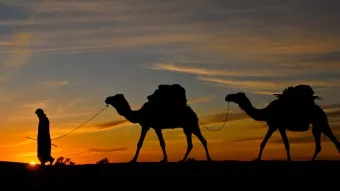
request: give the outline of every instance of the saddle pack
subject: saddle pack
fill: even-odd
[[[173,109],[185,107],[187,105],[186,92],[184,88],[181,85],[177,84],[171,84],[173,85],[166,84],[162,84],[157,87],[159,88],[155,90],[155,92],[147,97],[148,101],[154,104],[155,104],[163,109]]]

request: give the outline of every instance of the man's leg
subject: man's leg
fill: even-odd
[[[49,151],[45,154],[49,157],[47,157],[47,162],[50,162],[50,165],[52,165],[55,159],[51,156],[51,143],[50,141],[47,147],[47,151]]]
[[[55,159],[51,156],[50,157],[50,161],[49,159],[50,165],[52,165]]]
[[[38,157],[38,158],[41,164],[41,166],[44,166],[45,165],[45,161],[43,160],[43,156],[42,158],[39,154]]]

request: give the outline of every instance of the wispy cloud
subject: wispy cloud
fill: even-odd
[[[337,110],[328,112],[327,111],[327,116],[330,117],[336,118],[340,117],[340,109]]]
[[[338,103],[334,103],[332,104],[321,106],[321,107],[325,112],[329,118],[334,118],[336,119],[340,117],[340,104]]]
[[[132,49],[142,47],[153,47],[169,45],[177,44],[181,44],[192,43],[198,38],[202,38],[202,34],[182,33],[171,33],[167,32],[159,33],[155,33],[149,32],[152,34],[137,34],[125,35],[121,34],[116,36],[112,36],[111,34],[104,34],[98,37],[92,37],[96,39],[95,40],[84,35],[79,34],[78,37],[69,37],[74,39],[67,40],[67,36],[55,42],[54,37],[49,33],[45,34],[45,37],[36,35],[38,39],[36,44],[31,44],[30,52],[37,54],[62,53],[66,54],[75,53],[86,52],[107,51],[111,51],[125,49]],[[0,50],[0,54],[12,54],[19,52],[16,50],[7,50]],[[38,43],[45,40],[50,42],[48,43]],[[85,38],[86,40],[82,39]]]
[[[100,128],[98,129],[103,129],[112,128],[119,127],[127,124],[131,124],[130,123],[128,120],[124,119],[124,120],[113,121],[101,123],[96,124],[93,126]]]
[[[64,86],[69,84],[69,81],[66,80],[62,81],[55,81],[49,80],[47,81],[43,81],[43,85],[44,84],[48,86],[55,87],[60,86]]]
[[[219,84],[232,86],[242,88],[252,88],[257,89],[261,88],[276,89],[278,85],[278,83],[272,82],[253,81],[241,81],[231,80],[219,78],[200,77],[199,77],[197,79],[208,82],[213,82]]]
[[[262,141],[263,139],[263,137],[248,137],[250,138],[246,138],[231,140],[234,142],[241,142],[256,141]]]
[[[208,102],[212,101],[215,96],[216,95],[209,95],[200,97],[196,98],[190,99],[188,101],[189,104],[196,104],[201,103]]]
[[[326,113],[329,113],[340,110],[340,103],[332,103],[334,104],[323,105],[322,107]]]
[[[274,93],[269,91],[281,91],[285,88],[289,86],[292,86],[300,84],[308,84],[314,87],[338,87],[339,83],[336,81],[324,81],[320,80],[308,81],[309,80],[303,81],[291,81],[287,80],[283,81],[259,81],[233,80],[218,78],[202,77],[198,77],[198,79],[207,82],[211,82],[217,84],[219,84],[226,87],[230,87],[236,89],[241,89],[254,92],[261,93],[269,94]],[[258,90],[267,90],[265,91],[260,91]]]
[[[260,77],[267,76],[272,76],[287,75],[281,71],[281,73],[279,73],[273,69],[259,69],[249,68],[251,69],[244,68],[241,70],[238,68],[232,68],[225,70],[216,70],[205,68],[179,66],[172,64],[161,63],[156,63],[153,67],[149,67],[152,69],[159,70],[164,70],[178,72],[187,73],[204,76],[262,76]],[[286,71],[290,73],[290,74],[299,73],[299,71],[293,70],[289,70],[291,71]],[[210,64],[206,62],[207,66]]]
[[[189,67],[181,65],[167,64],[162,63],[160,64],[156,64],[149,68],[157,70],[162,70],[185,73],[196,75],[198,80],[210,83],[210,84],[233,88],[242,89],[258,94],[269,95],[276,93],[289,86],[293,86],[299,84],[308,84],[314,87],[328,87],[326,88],[339,87],[340,80],[334,79],[315,80],[315,78],[305,79],[297,78],[298,74],[305,75],[303,70],[298,70],[294,68],[287,68],[277,67],[277,69],[272,67],[264,66],[264,68],[253,67],[245,68],[238,68],[231,66],[228,70],[218,69],[220,70],[208,69],[210,65],[201,65],[198,67]],[[224,65],[223,64],[224,68],[228,68],[228,65]],[[289,79],[293,77],[294,80]]]
[[[334,104],[323,105],[323,108],[326,110],[340,109],[340,103],[332,103]]]

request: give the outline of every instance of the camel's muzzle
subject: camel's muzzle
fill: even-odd
[[[109,104],[109,97],[105,99],[105,104]]]
[[[231,100],[230,101],[230,96],[226,96],[225,99],[226,102],[230,102]]]

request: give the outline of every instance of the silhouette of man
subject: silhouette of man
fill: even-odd
[[[46,162],[50,162],[50,164],[51,166],[54,161],[54,159],[51,155],[51,142],[49,126],[49,119],[41,108],[38,108],[35,112],[37,115],[39,119],[38,131],[37,140],[37,156],[42,166],[44,166]]]

